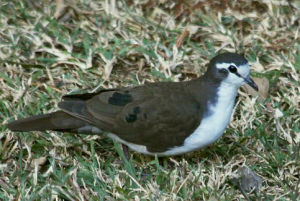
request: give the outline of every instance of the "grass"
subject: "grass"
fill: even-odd
[[[197,1],[167,2],[153,0],[141,2],[137,1],[64,1],[0,1],[0,119],[2,123],[0,135],[0,200],[210,200],[246,200],[232,180],[237,176],[238,167],[247,166],[262,178],[263,184],[258,194],[250,193],[249,200],[300,200],[300,186],[300,120],[299,99],[300,46],[299,27],[300,5],[298,1]],[[189,80],[201,75],[205,70],[204,66],[220,50],[244,53],[250,62],[253,76],[259,78],[267,78],[269,87],[266,100],[255,98],[244,89],[240,90],[234,117],[222,138],[206,149],[176,157],[155,158],[131,152],[131,158],[128,162],[122,163],[123,156],[119,145],[111,140],[101,136],[73,135],[68,133],[48,132],[13,133],[6,129],[4,124],[17,118],[54,111],[62,95],[68,93],[75,93],[81,90],[94,91],[100,88],[109,88],[142,84],[146,82]]]

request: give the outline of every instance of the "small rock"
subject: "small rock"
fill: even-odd
[[[238,169],[239,178],[238,179],[240,187],[246,192],[253,192],[258,193],[260,188],[261,188],[262,184],[262,180],[257,174],[247,167],[243,166]]]

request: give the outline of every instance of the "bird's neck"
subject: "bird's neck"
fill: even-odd
[[[220,111],[220,114],[218,115],[224,115],[224,121],[229,123],[232,112],[234,107],[235,99],[237,94],[238,88],[235,86],[222,82],[219,87],[217,93],[217,97],[215,102],[209,106],[210,110],[216,111],[216,110]]]
[[[237,94],[238,88],[237,86],[224,82],[221,82],[218,88],[217,94],[218,98],[218,102],[221,102],[223,104],[228,104],[234,102],[235,99]]]
[[[190,90],[194,96],[197,101],[202,105],[206,105],[205,110],[201,112],[203,112],[204,116],[205,114],[210,111],[204,111],[206,110],[210,108],[212,106],[223,105],[222,109],[226,109],[227,111],[232,110],[237,93],[238,89],[239,88],[235,86],[228,83],[224,82],[211,81],[211,79],[205,79],[205,77],[201,77],[201,78],[191,81],[193,84],[190,85]]]

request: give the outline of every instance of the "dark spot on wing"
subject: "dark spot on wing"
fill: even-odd
[[[137,117],[137,115],[135,114],[129,114],[129,115],[125,117],[125,118],[128,123],[132,123],[136,121]]]
[[[140,108],[141,107],[138,106],[134,107],[132,112],[134,113],[128,114],[129,115],[125,117],[125,118],[128,123],[131,123],[137,120],[137,114],[140,113]]]
[[[131,93],[130,95],[128,91],[124,93],[117,92],[113,93],[111,97],[109,98],[108,103],[112,105],[123,106],[127,104],[132,101],[132,98]]]
[[[135,114],[141,113],[140,112],[140,108],[141,107],[138,106],[134,107],[133,112]]]

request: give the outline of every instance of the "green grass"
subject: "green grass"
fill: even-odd
[[[117,1],[115,5],[110,1],[83,1],[65,2],[65,8],[59,11],[57,1],[44,1],[40,3],[33,1],[0,1],[0,120],[2,124],[0,130],[0,200],[211,200],[246,200],[232,180],[237,176],[238,167],[247,166],[262,178],[263,184],[258,194],[249,193],[250,200],[300,200],[300,138],[299,113],[300,87],[299,79],[300,49],[299,28],[300,4],[296,1],[276,1],[272,2],[248,1],[223,1],[220,7],[220,1],[206,1],[195,6],[196,1],[183,1],[186,3],[147,3]],[[130,160],[126,160],[118,144],[102,136],[77,135],[54,132],[39,132],[13,133],[5,128],[4,124],[17,118],[54,111],[62,95],[83,90],[92,91],[101,88],[110,88],[135,85],[147,82],[188,80],[201,75],[205,70],[205,65],[220,50],[244,53],[251,64],[253,76],[259,78],[266,77],[270,85],[267,100],[257,99],[241,90],[238,99],[235,114],[227,130],[221,139],[205,149],[180,156],[160,158],[151,157],[132,152]],[[180,46],[176,47],[177,40],[187,26],[190,31]],[[171,66],[177,66],[174,71],[168,71]]]

